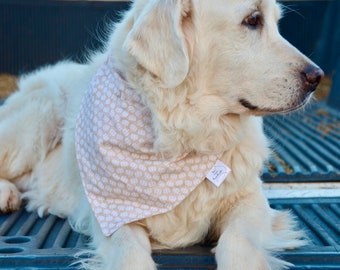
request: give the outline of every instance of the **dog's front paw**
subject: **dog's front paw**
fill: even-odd
[[[129,270],[156,270],[157,268],[155,263],[149,258],[147,257],[142,260],[136,261],[137,260],[133,260],[127,261],[128,260],[123,261],[119,261],[114,263],[112,268],[110,269]]]
[[[14,184],[6,180],[2,179],[0,179],[0,211],[6,213],[8,213],[19,209],[21,202],[20,193],[17,188]]]
[[[130,246],[130,251],[128,254],[120,250],[115,253],[115,257],[111,259],[110,263],[107,264],[111,266],[106,269],[115,270],[156,270],[157,268],[155,263],[152,258],[150,254],[144,250],[144,249],[137,246]]]
[[[235,230],[227,231],[220,238],[219,242],[216,248],[216,260],[218,265],[217,270],[225,270],[229,269],[236,270],[244,270],[246,269],[257,270],[284,269],[277,265],[277,267],[271,268],[269,259],[270,257],[260,245],[246,235],[239,233]]]

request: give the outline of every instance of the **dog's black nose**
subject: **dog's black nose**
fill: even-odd
[[[304,82],[305,90],[309,92],[311,92],[315,91],[316,88],[324,76],[324,73],[320,68],[313,65],[308,65],[302,72],[302,74]]]

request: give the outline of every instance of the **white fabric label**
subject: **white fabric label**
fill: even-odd
[[[206,176],[206,178],[212,182],[215,186],[219,187],[224,181],[227,177],[231,170],[230,169],[230,168],[221,161],[219,160],[217,160],[214,166],[209,172]]]

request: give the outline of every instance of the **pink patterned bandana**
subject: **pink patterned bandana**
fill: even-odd
[[[120,226],[151,216],[164,213],[173,209],[182,201],[207,177],[218,186],[227,176],[229,169],[219,160],[217,155],[208,155],[188,154],[176,160],[166,160],[155,153],[153,146],[155,136],[152,124],[151,113],[143,102],[141,98],[115,70],[111,62],[107,60],[94,77],[89,88],[85,93],[82,101],[76,127],[76,154],[85,191],[94,213],[105,236],[111,236]]]

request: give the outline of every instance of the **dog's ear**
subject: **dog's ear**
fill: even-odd
[[[128,35],[124,43],[124,47],[136,60],[142,66],[161,81],[161,87],[168,88],[174,88],[183,82],[189,71],[189,61],[188,50],[183,30],[183,22],[187,17],[190,11],[190,0],[153,0],[147,2],[139,15],[135,20],[131,30]]]

